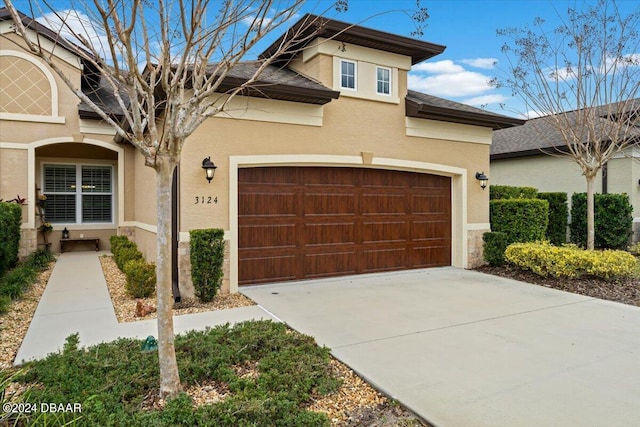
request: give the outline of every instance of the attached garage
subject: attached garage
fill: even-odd
[[[451,265],[451,178],[420,173],[375,169],[340,167],[253,167],[238,169],[238,284],[243,285],[366,273]]]

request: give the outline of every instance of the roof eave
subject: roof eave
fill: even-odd
[[[275,55],[278,50],[286,40],[290,40],[294,36],[301,40],[293,44],[289,50],[294,53],[281,55],[280,62],[287,62],[298,52],[319,36],[353,44],[380,49],[379,44],[384,45],[386,51],[410,56],[413,65],[440,54],[445,50],[447,46],[440,45],[359,26],[310,14],[306,14],[272,44],[259,55],[260,59],[270,58]],[[372,44],[377,46],[367,46]]]
[[[490,127],[494,130],[507,128],[524,124],[525,120],[507,117],[502,117],[491,115],[450,109],[442,107],[437,107],[419,103],[405,97],[406,116],[417,118],[451,122],[486,127]]]

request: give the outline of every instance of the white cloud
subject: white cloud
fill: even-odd
[[[425,62],[417,64],[412,67],[411,71],[418,72],[422,72],[440,74],[446,73],[447,74],[464,72],[465,71],[463,67],[454,63],[453,61],[449,60],[441,60],[443,61],[429,62]]]
[[[501,94],[489,94],[487,95],[483,95],[463,100],[461,102],[468,105],[475,106],[482,106],[492,104],[499,104],[504,103],[507,99],[507,97]]]
[[[410,73],[408,77],[408,85],[410,89],[424,92],[435,96],[456,97],[463,97],[483,94],[488,91],[494,89],[489,83],[489,77],[480,73],[465,71],[456,73],[440,74],[429,76],[422,76],[415,73]]]
[[[496,58],[475,58],[471,59],[463,59],[459,61],[463,63],[471,66],[475,68],[488,69],[494,69],[498,61]]]
[[[88,15],[82,12],[71,9],[55,12],[50,12],[36,19],[66,39],[81,46],[85,46],[85,43],[81,42],[75,35],[81,36],[85,40],[92,46],[94,50],[104,57],[109,48],[108,39],[99,25],[93,22]]]

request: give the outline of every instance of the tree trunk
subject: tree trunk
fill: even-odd
[[[157,310],[158,344],[160,375],[160,396],[164,398],[177,394],[180,390],[180,381],[175,352],[173,318],[172,310],[173,302],[171,275],[171,189],[173,171],[177,163],[167,156],[157,156],[156,161],[157,185],[156,189],[157,197],[157,263],[156,267],[157,279]]]
[[[586,176],[587,182],[587,245],[587,249],[593,250],[595,245],[595,218],[594,211],[595,213],[594,192],[594,186],[596,175]]]

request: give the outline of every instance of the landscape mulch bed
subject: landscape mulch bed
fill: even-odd
[[[584,277],[575,279],[571,279],[547,277],[542,277],[532,272],[509,266],[497,267],[483,266],[476,269],[481,272],[517,280],[537,285],[592,297],[640,307],[640,279],[636,278],[623,279],[608,281],[593,277]]]
[[[430,425],[417,418],[414,414],[377,391],[349,368],[336,359],[332,359],[331,364],[335,375],[344,382],[339,390],[326,396],[319,396],[308,409],[326,413],[333,426],[355,427],[360,426],[376,427],[409,426],[430,427]],[[100,261],[119,323],[155,318],[157,314],[151,313],[141,317],[136,316],[136,300],[127,295],[125,288],[126,276],[119,269],[111,256],[101,256]],[[210,304],[191,300],[174,305],[174,315],[184,314],[255,305],[253,301],[240,293],[223,295],[218,294]],[[185,392],[192,398],[195,405],[209,404],[223,400],[229,393],[223,384],[208,383],[186,389]],[[158,409],[164,406],[164,401],[157,398],[157,394],[148,395],[143,406],[148,409]],[[141,300],[146,306],[155,305],[155,296]],[[241,367],[246,370],[242,375],[255,375],[256,371],[250,367]]]
[[[38,274],[36,281],[23,295],[21,299],[12,302],[10,309],[7,313],[0,315],[0,369],[6,369],[11,367],[28,329],[40,299],[45,289],[55,263],[51,262],[45,271]]]

